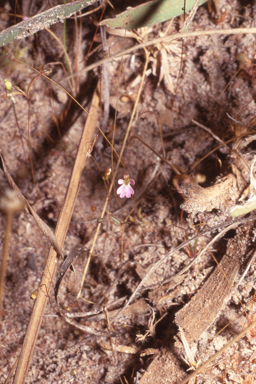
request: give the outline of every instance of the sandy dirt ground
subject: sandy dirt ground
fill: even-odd
[[[255,34],[226,34],[206,36],[203,31],[255,27],[256,8],[253,1],[217,0],[199,7],[188,31],[201,31],[202,35],[148,46],[149,60],[138,106],[107,208],[97,239],[80,298],[76,301],[74,284],[80,281],[88,252],[75,260],[73,269],[67,271],[59,292],[61,303],[72,312],[98,310],[99,314],[75,319],[77,326],[68,323],[60,316],[53,289],[46,293],[49,298],[25,383],[112,383],[180,383],[186,376],[191,363],[181,340],[183,332],[193,355],[193,367],[200,365],[255,320],[254,305],[256,270],[254,260],[255,236],[253,219],[230,227],[234,220],[230,215],[230,209],[254,195],[253,186],[249,192],[251,165],[255,155],[254,133],[256,76],[255,59]],[[97,88],[101,97],[97,124],[103,127],[104,85],[101,66],[84,73],[85,66],[104,58],[99,31],[90,50],[95,30],[94,20],[99,20],[100,12],[79,20],[67,20],[67,51],[75,77],[68,77],[65,58],[60,44],[45,30],[34,35],[2,47],[0,53],[1,137],[0,148],[10,175],[37,214],[54,231],[63,203],[87,116],[62,90],[37,73],[52,68],[49,77],[71,93],[87,111]],[[117,162],[110,145],[112,141],[116,152],[120,153],[145,67],[145,51],[142,49],[108,62],[110,111],[105,132],[108,141],[95,131],[95,143],[89,142],[87,151],[93,150],[82,173],[80,189],[63,248],[66,255],[79,243],[90,249]],[[34,303],[30,296],[40,285],[50,244],[40,231],[31,215],[24,211],[14,214],[5,286],[0,341],[0,383],[4,383],[20,352]],[[228,349],[197,377],[197,383],[253,383],[256,379],[255,331],[253,330]],[[185,20],[182,16],[152,27],[137,30],[138,38],[144,41],[179,32]],[[137,44],[135,38],[114,35],[107,30],[107,45],[110,55]],[[135,181],[134,194],[131,199],[122,199],[115,193],[125,172]],[[1,8],[0,31],[19,21],[9,14],[19,13],[14,3],[5,2],[5,14]],[[20,93],[6,98],[5,78],[26,93],[29,88],[29,99]],[[29,10],[31,16],[50,6],[45,0],[35,5],[32,0]],[[144,277],[148,276],[129,306],[117,317],[118,312],[132,295]],[[5,237],[6,215],[2,211],[0,215],[1,251]],[[2,170],[0,176],[1,199],[10,187]],[[63,23],[50,27],[59,39],[63,39]],[[78,328],[80,324],[91,328],[93,335]],[[109,168],[113,170],[108,180],[103,180]],[[146,274],[157,262],[157,267],[151,275]],[[113,17],[112,11],[107,7],[107,17]],[[206,245],[219,234],[218,238],[205,249]],[[249,212],[245,218],[250,219],[254,212]],[[123,10],[131,4],[124,1]],[[24,0],[19,9],[28,5]],[[234,122],[226,113],[241,123]],[[188,241],[183,248],[176,248]]]

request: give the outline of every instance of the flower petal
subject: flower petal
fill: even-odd
[[[128,186],[126,188],[126,197],[129,198],[134,194],[134,191],[132,187],[128,184]]]
[[[126,195],[126,188],[124,187],[126,187],[123,183],[117,190],[117,194],[121,195],[120,196],[120,198],[124,198]]]

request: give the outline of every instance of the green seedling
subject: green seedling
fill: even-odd
[[[195,258],[197,254],[197,248],[198,242],[198,238],[197,238],[194,243],[193,246],[190,242],[187,246],[187,252],[189,257],[191,258]],[[188,235],[185,235],[187,241],[188,239],[189,241],[189,239]]]
[[[197,252],[198,240],[198,236],[195,240],[193,245],[190,243],[188,243],[187,248],[187,252],[189,257],[193,259],[194,258],[197,256],[198,250]],[[198,226],[199,227],[197,231],[196,229],[198,235],[200,234],[201,226],[201,219],[200,217],[200,222]],[[187,234],[185,234],[185,237],[188,242],[189,238]]]

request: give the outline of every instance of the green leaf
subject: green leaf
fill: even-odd
[[[133,8],[131,8],[120,14],[114,19],[107,19],[101,22],[100,25],[106,25],[111,28],[135,29],[138,28],[148,26],[168,20],[178,16],[184,13],[184,0],[155,0]],[[186,12],[190,11],[195,4],[195,0],[186,0]],[[201,5],[208,0],[200,0],[197,5]]]
[[[49,28],[49,26],[58,22],[64,22],[64,20],[80,10],[96,2],[96,0],[82,0],[71,3],[57,6],[50,9],[34,16],[13,26],[6,29],[0,33],[0,47],[5,45],[15,40],[21,39],[31,35],[43,29]]]
[[[230,216],[233,217],[237,217],[248,213],[256,209],[256,196],[253,196],[252,198],[248,200],[245,204],[241,205],[237,205],[231,208],[230,211]]]

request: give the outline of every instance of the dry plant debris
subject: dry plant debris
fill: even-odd
[[[247,205],[254,193],[251,186],[255,169],[255,71],[254,67],[255,45],[254,4],[239,1],[221,0],[198,8],[182,42],[176,38],[186,25],[183,17],[128,34],[106,29],[109,54],[102,53],[99,33],[93,38],[95,26],[87,17],[56,24],[50,32],[44,31],[1,48],[0,75],[1,107],[0,116],[2,133],[1,140],[1,192],[9,186],[18,191],[27,211],[14,218],[1,323],[0,382],[4,383],[27,340],[26,330],[39,300],[45,302],[38,316],[37,335],[30,368],[22,372],[22,382],[55,383],[180,383],[188,374],[189,366],[197,368],[254,320],[254,289],[256,274],[254,259],[255,232],[253,210],[245,217],[233,219],[230,214],[232,207]],[[197,374],[197,383],[237,382],[246,383],[255,381],[255,329],[216,358],[212,366]],[[107,92],[99,93],[100,78],[105,69],[109,73],[110,111],[104,135],[93,130],[104,126]],[[35,16],[46,11],[49,3],[42,1],[42,9],[33,1],[30,6],[24,1],[19,3],[21,16]],[[128,174],[135,193],[128,199],[122,199],[115,193],[124,174]],[[0,27],[3,31],[15,23],[15,9],[7,4],[0,14]],[[55,251],[51,251],[51,265],[47,259],[48,239],[59,254],[69,256],[57,267]],[[70,225],[60,231],[60,217],[73,214]],[[69,186],[76,186],[68,209],[65,200]],[[104,17],[113,18],[113,11],[107,6]],[[29,297],[35,290],[39,292],[35,304]],[[102,8],[92,18],[100,21]],[[1,229],[5,227],[5,217],[0,215]],[[79,158],[79,169],[70,176]],[[4,79],[13,86],[8,93]],[[119,13],[123,11],[118,3],[113,2]],[[98,63],[108,63],[102,71]],[[46,237],[42,237],[33,217]],[[89,119],[80,106],[90,113]],[[193,119],[208,129],[194,124]],[[72,102],[65,89],[73,96]],[[200,177],[204,184],[197,184]]]

